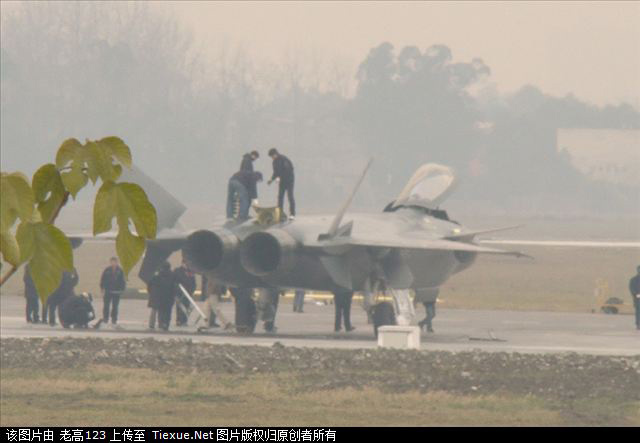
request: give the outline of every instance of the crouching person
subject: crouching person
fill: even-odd
[[[62,326],[66,328],[72,327],[77,328],[87,328],[90,321],[95,320],[95,313],[92,304],[93,299],[91,294],[83,293],[80,295],[70,294],[61,302],[59,310],[59,315]]]

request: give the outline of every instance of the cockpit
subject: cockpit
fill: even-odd
[[[425,214],[441,220],[450,221],[447,212],[438,207],[451,193],[454,189],[457,182],[454,174],[451,168],[439,164],[429,163],[421,166],[414,174],[394,201],[390,203],[385,207],[384,212],[393,212],[401,208],[410,208],[425,213]]]

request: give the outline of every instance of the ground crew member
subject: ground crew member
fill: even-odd
[[[206,296],[205,312],[208,317],[204,322],[210,327],[214,327],[214,328],[222,326],[225,330],[233,328],[233,324],[228,321],[222,312],[219,307],[220,297],[226,293],[227,289],[226,287],[217,283],[212,279],[203,279],[203,292]],[[216,318],[220,320],[221,325],[216,323]]]
[[[216,322],[216,313],[214,308],[217,308],[217,305],[220,300],[220,295],[210,300],[210,297],[213,297],[213,293],[208,293],[207,290],[208,280],[206,276],[202,275],[201,278],[201,301],[205,302],[205,309],[206,317],[204,320],[207,326],[211,328],[217,328],[221,326]],[[226,287],[221,287],[222,294],[226,293]]]
[[[259,311],[260,317],[263,321],[263,327],[266,332],[274,333],[278,330],[275,325],[275,320],[279,303],[280,291],[276,288],[258,288],[258,300],[257,307]]]
[[[196,279],[194,274],[186,265],[183,261],[181,266],[174,270],[174,278],[176,282],[176,291],[175,295],[176,307],[176,326],[186,326],[188,318],[187,312],[190,312],[191,308],[191,304],[183,293],[178,284],[182,285],[192,298],[196,287]]]
[[[43,322],[47,322],[47,314],[48,316],[48,321],[50,326],[55,326],[56,322],[55,318],[57,309],[67,296],[74,295],[74,289],[77,284],[79,279],[76,271],[74,268],[72,272],[65,271],[62,276],[62,280],[58,288],[47,298],[45,314],[43,317]]]
[[[239,200],[239,209],[238,220],[244,220],[248,219],[248,213],[251,200],[257,199],[257,182],[262,181],[262,175],[260,172],[238,171],[230,178],[228,185],[227,208],[227,218],[233,218],[235,199]]]
[[[355,328],[351,325],[350,312],[353,294],[354,291],[342,290],[334,292],[335,318],[335,332],[340,332],[342,328],[342,323],[344,320],[344,327],[347,332],[353,331]]]
[[[26,321],[29,323],[39,323],[39,299],[38,294],[31,276],[29,264],[25,268],[23,279],[25,287],[26,309]]]
[[[100,287],[103,293],[103,314],[102,319],[105,324],[109,322],[109,315],[111,310],[111,320],[113,325],[117,325],[118,315],[118,310],[120,297],[126,286],[123,270],[118,264],[118,259],[115,257],[111,257],[109,266],[103,271],[100,282]]]
[[[636,329],[640,331],[640,266],[638,266],[636,275],[630,279],[629,284],[629,289],[632,297],[635,310],[635,315]]]
[[[150,281],[148,285],[149,301],[148,306],[152,308],[151,316],[149,325],[150,329],[154,329],[157,315],[158,324],[160,329],[167,331],[169,328],[171,316],[171,311],[173,307],[176,283],[169,263],[164,261],[159,270]]]
[[[295,291],[293,305],[293,312],[303,313],[304,300],[305,296],[305,291],[297,289]]]
[[[279,180],[278,206],[282,212],[283,210],[284,198],[285,191],[287,194],[289,203],[290,215],[290,219],[294,219],[296,214],[295,205],[295,201],[293,192],[294,188],[294,168],[292,162],[285,156],[279,153],[275,148],[271,148],[267,154],[273,159],[273,173],[271,178],[268,182],[269,186],[274,180]]]
[[[84,294],[78,295],[73,294],[66,296],[60,305],[59,312],[59,316],[62,326],[66,328],[73,326],[77,328],[87,328],[89,322],[95,318],[95,313],[93,309],[91,294]]]
[[[240,168],[240,171],[243,171],[254,172],[253,163],[255,160],[259,158],[259,153],[255,150],[250,153],[247,153],[243,156]]]
[[[439,288],[425,288],[421,289],[415,289],[415,295],[414,302],[420,302],[424,305],[426,317],[418,323],[421,329],[424,328],[428,332],[434,332],[432,325],[432,321],[436,314],[436,303],[439,292]]]

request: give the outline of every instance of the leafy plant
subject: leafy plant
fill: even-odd
[[[56,153],[55,163],[44,164],[35,173],[31,181],[22,173],[1,173],[0,183],[1,197],[0,249],[3,260],[13,266],[0,280],[0,286],[6,282],[22,264],[29,262],[31,274],[38,293],[43,301],[57,288],[61,281],[63,271],[71,271],[73,267],[72,245],[69,239],[54,223],[62,207],[90,182],[94,185],[102,182],[94,203],[93,220],[93,235],[111,231],[113,219],[117,220],[116,250],[126,275],[132,269],[144,252],[146,240],[155,238],[157,225],[156,211],[142,188],[135,183],[117,182],[124,167],[130,168],[132,163],[130,148],[118,137],[107,137],[96,141],[87,140],[84,145],[74,138],[64,141]]]

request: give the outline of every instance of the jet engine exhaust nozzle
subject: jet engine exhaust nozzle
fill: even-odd
[[[221,231],[215,232],[207,230],[201,230],[193,233],[187,238],[183,251],[185,261],[192,270],[198,273],[205,273],[213,271],[220,267],[229,257],[238,246],[238,238],[230,232],[226,231]]]
[[[256,232],[247,237],[242,243],[240,249],[240,259],[241,263],[247,272],[260,277],[279,271],[291,270],[295,261],[295,254],[296,242],[290,235],[283,231],[277,230],[271,230],[267,232]]]

